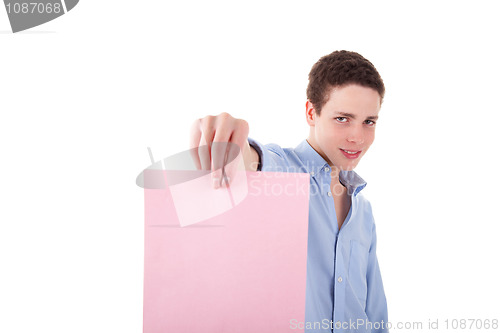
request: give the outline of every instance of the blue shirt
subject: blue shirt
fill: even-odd
[[[365,181],[353,171],[340,171],[339,181],[345,186],[351,198],[351,206],[347,216],[339,231],[333,198],[330,191],[331,177],[330,166],[305,140],[294,149],[288,148],[284,149],[275,144],[263,145],[249,137],[248,142],[260,155],[261,171],[286,172],[302,172],[310,174],[310,191],[306,291],[305,320],[301,318],[291,318],[290,325],[292,329],[305,328],[305,332],[387,332],[387,306],[376,251],[376,236],[375,225],[370,204],[359,192],[367,185]]]

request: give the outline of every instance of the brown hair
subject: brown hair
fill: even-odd
[[[385,89],[383,81],[380,75],[372,63],[356,52],[341,50],[343,51],[335,51],[328,55],[321,57],[313,66],[309,74],[309,83],[307,89],[307,98],[314,106],[318,115],[320,115],[321,109],[328,100],[331,88],[345,86],[349,84],[356,84],[373,89],[378,92],[382,100],[385,93]]]

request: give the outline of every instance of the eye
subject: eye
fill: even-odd
[[[371,120],[366,120],[365,123],[370,126],[374,126],[375,124],[375,122]]]
[[[338,122],[343,123],[347,122],[347,118],[345,117],[337,117],[335,118]]]

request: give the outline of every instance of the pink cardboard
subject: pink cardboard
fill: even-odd
[[[231,186],[215,190],[213,186],[212,173],[200,170],[165,170],[166,179],[179,221],[181,226],[187,226],[204,221],[214,216],[219,215],[231,209],[244,200],[247,195],[248,191],[246,172],[244,166],[242,155],[238,154],[236,158],[225,167],[233,169]],[[145,170],[145,172],[159,172],[155,170]]]
[[[237,333],[304,332],[291,326],[291,320],[304,322],[306,275],[309,184],[309,174],[290,173],[246,172],[246,197],[237,205],[229,209],[222,209],[223,213],[192,225],[181,227],[169,188],[157,189],[145,189],[145,265],[144,288],[144,333],[192,332]],[[176,189],[177,201],[182,194],[189,203],[194,182],[189,182],[183,194],[179,183]],[[228,190],[224,188],[210,190],[204,187],[203,192]],[[192,206],[193,210],[204,208]],[[195,186],[210,186],[199,183]]]

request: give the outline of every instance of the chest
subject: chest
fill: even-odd
[[[339,231],[343,224],[349,212],[351,205],[351,199],[349,195],[348,196],[347,191],[343,191],[342,193],[336,193],[332,190],[332,196],[334,200],[334,203],[335,209],[338,225]]]

